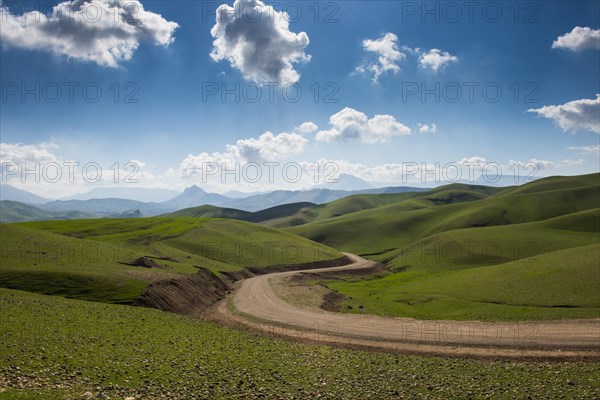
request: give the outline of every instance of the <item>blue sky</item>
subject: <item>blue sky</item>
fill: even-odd
[[[197,174],[198,164],[212,160],[243,163],[272,161],[310,163],[320,160],[336,161],[341,171],[375,182],[400,183],[399,174],[388,172],[402,163],[447,163],[475,157],[506,166],[512,161],[537,163],[538,176],[598,172],[599,106],[595,99],[600,90],[599,2],[520,2],[483,2],[470,13],[460,1],[451,9],[442,2],[345,1],[341,2],[292,2],[258,3],[263,11],[272,3],[276,15],[287,9],[291,22],[278,43],[260,41],[273,36],[269,26],[241,17],[249,27],[240,28],[237,39],[265,49],[252,57],[237,54],[231,44],[223,45],[221,62],[209,56],[217,46],[211,30],[216,23],[214,11],[222,2],[142,1],[143,8],[161,19],[161,26],[126,32],[135,44],[130,57],[109,65],[79,50],[62,51],[71,37],[58,34],[55,26],[41,28],[33,22],[22,29],[33,37],[27,41],[8,31],[13,27],[2,20],[2,109],[0,121],[3,162],[29,162],[33,160],[75,160],[82,163],[97,161],[104,169],[116,162],[141,161],[140,186],[181,188],[196,183],[216,191],[308,186],[308,182],[262,184],[203,182]],[[303,90],[297,103],[284,99],[282,86],[258,86],[267,72],[256,66],[267,57],[280,58],[283,50],[305,57],[288,63],[297,76],[290,93]],[[9,183],[39,193],[57,196],[90,189],[89,182],[46,185],[12,179]],[[323,135],[333,127],[328,119],[346,109],[343,120],[369,118],[362,128]],[[39,6],[33,3],[3,1],[4,12],[10,20]],[[575,119],[562,108],[533,113],[527,110],[572,103],[571,107],[582,107],[583,117]],[[102,95],[96,104],[85,100],[81,89],[85,85],[102,88]],[[452,59],[438,65],[419,62],[434,49]],[[374,68],[380,68],[385,49],[398,55],[374,82]],[[235,89],[239,85],[240,102],[231,94],[222,102],[220,88]],[[309,120],[319,127],[315,132],[300,132],[294,128]],[[485,100],[484,86],[493,94],[498,86],[503,91],[497,102]],[[422,88],[434,89],[439,84],[440,102],[436,102],[432,93],[421,99]],[[51,98],[56,84],[64,89],[56,103],[47,100],[44,89]],[[68,99],[65,82],[77,82],[73,102]],[[31,93],[22,98],[22,85],[35,91],[39,84],[40,102]],[[263,100],[253,103],[244,98],[244,89],[251,97],[260,89]],[[469,101],[465,82],[475,85],[473,101]],[[377,116],[391,116],[394,124],[383,126]],[[420,133],[418,124],[425,124],[436,132]],[[464,90],[456,102],[451,101],[457,86]],[[173,22],[179,26],[165,36],[164,30]],[[257,140],[269,130],[275,139]],[[366,40],[372,41],[379,52],[367,49]],[[255,138],[241,143],[229,153],[227,145]],[[136,103],[124,103],[124,96],[131,94]],[[273,102],[267,100],[270,87],[274,92]],[[208,95],[206,91],[216,87],[220,93]],[[288,43],[288,34],[295,35],[295,44]],[[420,93],[409,95],[406,91],[416,87]],[[303,31],[310,43],[301,43]],[[90,27],[103,30],[95,20]],[[42,8],[49,15],[53,6]],[[558,46],[552,44],[567,34]],[[72,29],[68,20],[59,22]],[[452,21],[456,9],[462,13]]]

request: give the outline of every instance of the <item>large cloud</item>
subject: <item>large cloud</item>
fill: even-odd
[[[553,105],[547,106],[537,109],[529,109],[528,112],[536,113],[540,116],[550,119],[565,132],[576,132],[582,130],[588,130],[600,134],[600,95],[597,95],[596,99],[586,99],[576,100],[560,105]]]
[[[15,15],[2,5],[2,28],[0,32],[0,38],[4,44],[25,49],[47,51],[83,61],[90,61],[106,67],[117,67],[121,61],[130,59],[142,40],[166,47],[174,41],[173,34],[178,24],[164,19],[161,15],[144,10],[143,5],[137,0],[96,0],[90,1],[75,0],[59,3],[53,7],[49,16],[36,11],[31,11],[21,15]]]
[[[432,49],[427,52],[421,54],[419,58],[419,63],[422,68],[432,70],[433,72],[437,72],[445,67],[449,63],[458,61],[458,57],[454,56],[447,52],[444,52],[438,49]]]
[[[232,168],[239,164],[251,162],[269,162],[297,154],[302,153],[308,140],[301,135],[296,133],[281,133],[277,135],[267,131],[257,138],[241,139],[236,141],[236,143],[227,145],[225,152],[218,152],[210,153],[203,152],[197,155],[189,154],[181,163],[179,167],[179,175],[183,177],[189,177],[198,173],[203,170],[207,164],[216,164],[228,168]]]
[[[239,70],[247,80],[259,83],[276,83],[282,85],[291,84],[297,82],[301,76],[294,68],[294,63],[311,60],[304,50],[309,43],[309,37],[305,32],[297,33],[290,32],[287,13],[275,11],[273,7],[265,4],[258,0],[236,0],[231,8],[226,3],[218,7],[216,14],[216,23],[210,31],[214,39],[211,58],[216,61],[226,60],[230,62],[231,66]]]
[[[387,33],[380,38],[375,40],[369,39],[363,40],[362,46],[365,51],[371,52],[377,55],[377,62],[367,63],[356,68],[357,71],[363,73],[371,73],[373,76],[373,81],[377,83],[382,74],[390,72],[393,73],[398,73],[400,70],[398,63],[406,57],[405,54],[398,50],[397,44],[398,36],[392,33]]]
[[[39,145],[23,144],[0,143],[0,162],[5,163],[27,164],[39,162],[40,163],[56,162],[58,157],[51,151],[59,147],[53,143],[43,143]]]
[[[291,155],[298,154],[302,152],[307,141],[307,139],[300,135],[295,133],[282,133],[275,135],[270,132],[265,132],[257,138],[241,139],[237,141],[235,145],[227,145],[228,153],[239,155],[239,159],[250,161],[267,161],[284,158]]]
[[[412,134],[411,129],[396,120],[393,116],[387,115],[376,115],[370,119],[363,113],[351,108],[347,107],[330,117],[331,129],[319,131],[316,136],[316,140],[327,142],[355,140],[359,140],[365,143],[382,143],[394,136],[402,136]]]
[[[310,121],[306,121],[301,124],[295,128],[295,130],[301,133],[311,133],[315,132],[320,128],[316,124]]]
[[[21,189],[52,198],[84,192],[96,187],[105,186],[114,187],[116,183],[132,187],[169,187],[173,182],[160,182],[160,176],[144,171],[147,163],[137,160],[132,160],[128,163],[120,163],[117,171],[113,166],[105,165],[89,160],[72,160],[64,159],[55,153],[60,152],[60,147],[53,143],[30,144],[14,143],[0,143],[0,170],[2,183],[8,183]],[[134,169],[132,164],[136,164],[138,168]],[[88,166],[92,167],[85,173]]]
[[[600,29],[593,30],[588,27],[575,27],[572,31],[558,37],[552,44],[552,48],[556,48],[567,49],[573,51],[582,51],[588,49],[600,49]]]

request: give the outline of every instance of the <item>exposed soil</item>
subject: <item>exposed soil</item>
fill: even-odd
[[[322,309],[328,311],[336,312],[340,311],[341,303],[346,300],[346,296],[345,296],[333,291],[331,291],[323,296],[323,301],[320,307]]]
[[[346,269],[331,271],[318,271],[320,272],[304,271],[300,272],[291,276],[290,281],[299,282],[317,280],[337,280],[349,277],[361,277],[371,275],[381,275],[389,272],[389,270],[381,264],[373,262],[367,266],[359,267],[355,269]],[[352,262],[350,259],[346,264],[346,265]]]
[[[337,259],[298,264],[286,264],[276,265],[258,268],[259,267],[248,267],[236,272],[225,272],[221,271],[219,272],[222,276],[224,280],[231,284],[232,283],[259,275],[271,274],[271,273],[292,271],[318,269],[327,268],[331,268],[346,265],[352,261],[346,255]]]
[[[243,326],[251,330],[271,334],[276,331],[279,336],[302,341],[373,350],[415,354],[439,355],[457,357],[525,359],[536,360],[600,360],[600,319],[528,322],[514,323],[503,322],[487,323],[476,321],[423,321],[407,318],[388,318],[370,315],[344,314],[316,309],[303,308],[286,302],[273,290],[272,283],[300,274],[346,273],[351,269],[376,268],[375,263],[354,255],[347,254],[354,261],[345,266],[313,271],[281,272],[250,278],[235,284],[233,294],[213,307],[207,316],[222,323]],[[338,300],[331,295],[332,308]]]
[[[208,307],[223,299],[230,290],[230,286],[209,270],[202,268],[195,274],[179,277],[150,284],[139,299],[133,303],[137,306],[148,307],[190,316],[201,316],[203,311]]]
[[[277,265],[264,268],[249,268],[236,272],[220,272],[220,277],[206,268],[196,267],[199,271],[195,274],[179,276],[151,283],[133,305],[158,309],[195,317],[202,316],[205,310],[224,298],[232,289],[233,283],[259,275],[268,274],[275,272],[338,267],[352,261],[345,256],[338,259],[291,265]],[[148,268],[167,268],[147,257],[140,257],[128,265],[142,266]]]
[[[131,266],[136,266],[140,267],[149,268],[168,269],[169,267],[165,265],[158,263],[151,258],[146,256],[145,256],[138,258],[133,261],[128,263],[126,262],[121,262],[121,264]]]

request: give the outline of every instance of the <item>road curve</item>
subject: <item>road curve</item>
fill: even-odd
[[[233,293],[216,307],[212,313],[216,320],[234,322],[262,331],[301,340],[405,353],[476,357],[558,359],[600,359],[600,319],[514,323],[490,323],[474,321],[425,321],[406,318],[390,318],[368,315],[345,314],[297,307],[282,300],[274,291],[270,283],[271,278],[289,276],[306,272],[328,272],[369,268],[376,263],[352,254],[344,253],[354,262],[344,266],[329,268],[275,273],[253,277],[239,282]]]

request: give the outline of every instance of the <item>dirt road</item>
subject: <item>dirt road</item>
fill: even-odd
[[[354,261],[346,266],[317,270],[285,272],[263,275],[241,281],[234,292],[216,307],[213,314],[219,320],[232,322],[275,335],[294,338],[299,340],[406,353],[477,357],[557,359],[600,359],[600,319],[517,323],[490,323],[474,321],[424,321],[406,318],[387,318],[378,316],[345,314],[298,307],[287,303],[275,294],[270,282],[273,278],[281,278],[305,272],[315,273],[368,268],[376,264],[355,255],[345,254]]]

